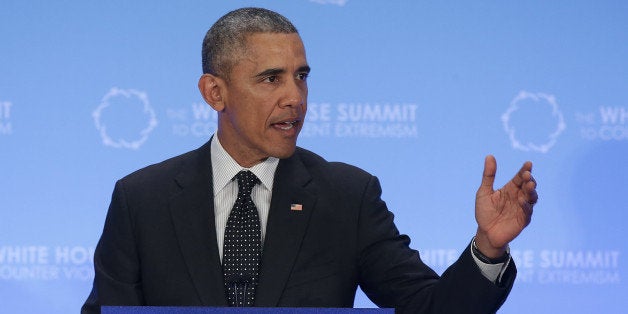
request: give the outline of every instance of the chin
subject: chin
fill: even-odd
[[[273,150],[271,154],[269,155],[280,159],[285,159],[291,157],[294,153],[296,149],[296,144],[294,144],[289,147],[282,147],[278,149]]]

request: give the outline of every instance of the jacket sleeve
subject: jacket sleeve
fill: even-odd
[[[514,262],[509,265],[500,284],[495,284],[484,277],[472,257],[469,249],[465,249],[458,260],[439,277],[434,271],[422,262],[418,252],[409,248],[410,239],[405,235],[400,234],[393,221],[394,217],[381,199],[381,188],[377,178],[372,177],[364,190],[359,221],[359,284],[367,296],[380,307],[396,308],[397,313],[494,313],[504,302],[512,286],[516,272]]]
[[[100,305],[144,305],[142,292],[139,260],[136,248],[136,243],[133,231],[133,221],[127,205],[123,181],[118,181],[114,189],[102,234],[95,251],[94,260],[95,275],[92,290],[81,310],[82,314],[100,313]]]

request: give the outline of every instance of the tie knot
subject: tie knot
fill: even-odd
[[[246,195],[250,195],[253,187],[258,183],[260,182],[258,178],[251,171],[245,170],[241,170],[235,177],[237,180],[239,193],[243,193]]]

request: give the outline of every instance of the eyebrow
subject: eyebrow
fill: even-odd
[[[311,69],[308,65],[304,65],[306,66],[299,67],[297,71],[297,72],[301,72],[310,73]]]
[[[279,68],[271,68],[263,71],[255,75],[254,77],[262,77],[278,75],[286,72],[285,69]],[[309,66],[305,65],[306,66],[302,66],[297,69],[297,72],[301,73],[303,72],[308,73],[312,70]]]

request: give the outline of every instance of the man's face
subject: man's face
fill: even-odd
[[[221,91],[222,110],[219,110],[219,125],[218,136],[223,146],[241,166],[249,167],[269,157],[286,158],[294,153],[297,137],[302,127],[306,112],[308,91],[306,79],[309,72],[303,44],[298,34],[257,33],[247,36],[246,48],[237,59],[229,74],[229,80],[221,80],[223,87]]]

